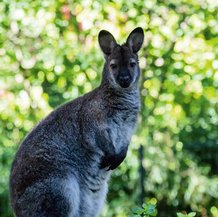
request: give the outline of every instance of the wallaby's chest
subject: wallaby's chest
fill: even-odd
[[[124,145],[125,143],[129,143],[130,140],[134,129],[137,117],[137,112],[133,112],[129,110],[125,110],[121,112],[114,112],[114,114],[110,117],[109,117],[107,122],[107,126],[109,129],[109,130],[111,137],[115,144],[117,144],[117,149],[120,143],[121,146],[121,144]]]

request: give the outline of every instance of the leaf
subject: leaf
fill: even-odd
[[[154,212],[155,210],[156,206],[152,204],[148,204],[147,212]]]
[[[135,214],[137,215],[133,215],[129,217],[140,217],[142,216]]]
[[[196,212],[192,212],[187,215],[190,217],[194,217],[196,214]]]
[[[188,216],[181,213],[177,213],[177,217],[185,217]]]
[[[144,209],[139,207],[136,207],[132,209],[133,213],[136,214],[142,214],[144,211]]]
[[[157,216],[157,210],[156,210],[151,214],[149,215],[153,216]]]

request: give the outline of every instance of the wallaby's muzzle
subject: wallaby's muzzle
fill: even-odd
[[[131,85],[132,81],[132,79],[130,75],[126,75],[124,76],[118,76],[117,83],[123,88],[127,88]]]

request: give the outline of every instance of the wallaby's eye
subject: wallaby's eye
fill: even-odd
[[[110,66],[112,69],[116,69],[118,67],[117,64],[113,63],[111,64],[110,65]]]
[[[136,65],[136,63],[134,62],[130,62],[130,65],[133,69]]]

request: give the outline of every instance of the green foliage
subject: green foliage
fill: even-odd
[[[141,206],[143,207],[137,207],[132,209],[133,215],[130,217],[148,217],[157,216],[157,212],[156,205],[154,204],[148,203],[146,203]]]
[[[192,217],[196,216],[196,213],[194,212],[190,212],[192,213],[185,214],[181,213],[177,213],[177,217]]]
[[[152,203],[148,202],[149,203],[145,203],[141,206],[143,207],[134,207],[132,210],[133,215],[129,216],[132,217],[148,217],[157,216],[157,212],[156,205]],[[187,214],[184,214],[179,212],[178,214],[177,212],[177,217],[192,217],[196,216],[196,212],[191,212]]]
[[[138,203],[139,193],[138,148],[141,143],[145,150],[143,163],[146,173],[146,178],[144,184],[147,198],[157,198],[158,202],[157,206],[159,217],[175,216],[177,210],[193,210],[212,217],[218,217],[218,136],[217,132],[218,118],[218,10],[217,1],[207,0],[184,0],[172,1],[148,0],[144,1],[138,0],[131,1],[118,0],[114,1],[70,0],[36,0],[32,1],[22,0],[1,0],[0,5],[0,217],[12,217],[8,199],[8,178],[11,164],[15,153],[20,143],[29,130],[52,110],[60,104],[75,98],[97,87],[100,81],[103,64],[103,57],[97,43],[97,36],[99,31],[104,28],[112,32],[123,43],[123,39],[135,26],[141,26],[145,31],[144,49],[140,53],[140,66],[142,70],[140,86],[141,94],[141,109],[138,126],[125,162],[113,173],[108,196],[108,202],[103,212],[103,217],[124,216],[128,209]]]

